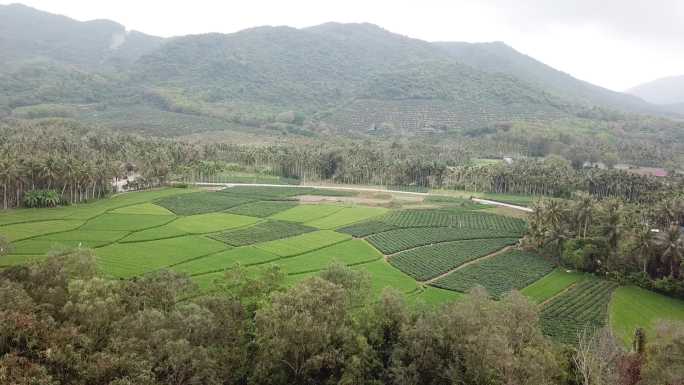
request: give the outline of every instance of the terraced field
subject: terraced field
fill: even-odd
[[[249,275],[276,264],[287,274],[287,284],[293,284],[317,274],[332,263],[341,263],[369,275],[376,295],[389,286],[405,294],[410,304],[433,306],[456,301],[475,285],[484,286],[496,299],[516,288],[540,306],[543,331],[558,341],[574,343],[580,330],[605,325],[610,308],[610,325],[626,343],[637,326],[651,330],[657,319],[684,319],[684,304],[637,288],[619,288],[612,297],[615,284],[582,274],[560,270],[542,258],[516,250],[501,252],[504,248],[515,246],[525,229],[525,220],[486,213],[480,206],[458,198],[432,197],[429,202],[431,209],[390,209],[347,204],[300,204],[297,195],[351,196],[355,192],[292,187],[236,186],[215,192],[193,189],[166,189],[124,194],[105,200],[62,208],[39,210],[16,210],[0,213],[0,233],[12,242],[12,254],[0,257],[0,268],[42,259],[50,252],[85,247],[94,249],[102,274],[114,278],[131,278],[162,269],[188,274],[202,290],[212,291],[227,271],[241,265]]]

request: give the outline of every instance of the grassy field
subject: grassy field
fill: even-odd
[[[586,276],[585,274],[577,272],[569,272],[561,269],[557,269],[520,291],[522,293],[536,303],[542,303],[557,295]]]
[[[609,306],[610,324],[617,337],[621,339],[625,345],[630,346],[636,328],[640,327],[645,329],[648,336],[654,336],[654,328],[658,320],[667,320],[684,321],[684,301],[671,298],[633,286],[619,287],[613,294],[613,298]]]
[[[433,306],[456,301],[471,287],[482,284],[497,298],[512,289],[519,289],[533,301],[542,305],[542,323],[546,332],[559,340],[573,343],[576,332],[588,325],[604,325],[610,313],[610,324],[620,338],[627,343],[636,327],[644,327],[651,333],[657,319],[684,319],[684,303],[633,287],[615,288],[614,283],[556,269],[546,262],[521,253],[513,259],[509,253],[468,265],[434,282],[429,281],[462,265],[516,243],[526,227],[525,221],[518,218],[493,214],[461,198],[437,197],[428,200],[432,208],[393,209],[339,204],[300,204],[297,195],[352,196],[354,192],[291,187],[275,188],[241,186],[216,192],[173,188],[123,194],[105,200],[53,209],[29,209],[0,212],[0,233],[12,242],[11,254],[0,257],[0,268],[45,258],[47,253],[82,247],[93,248],[103,275],[114,278],[131,278],[166,268],[190,275],[204,290],[212,290],[214,281],[239,264],[251,275],[274,263],[282,266],[290,285],[317,274],[335,261],[369,274],[375,295],[388,287],[406,294],[410,304]]]

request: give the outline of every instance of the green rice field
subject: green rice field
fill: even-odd
[[[405,294],[408,303],[417,306],[439,306],[457,301],[475,286],[483,286],[495,299],[517,289],[539,306],[544,331],[558,341],[574,344],[579,330],[609,324],[623,343],[628,344],[637,326],[652,332],[658,320],[684,320],[684,302],[631,286],[625,287],[581,273],[569,272],[538,256],[517,250],[516,245],[526,229],[526,220],[486,212],[465,198],[428,197],[429,208],[373,207],[354,202],[355,192],[293,187],[234,186],[218,191],[172,188],[122,194],[96,202],[51,209],[23,209],[0,212],[0,234],[11,241],[11,253],[0,257],[0,269],[44,259],[49,254],[80,248],[93,248],[101,274],[112,279],[127,279],[166,269],[188,275],[203,292],[215,290],[227,272],[238,267],[255,276],[261,270],[278,264],[289,286],[316,275],[335,262],[368,274],[375,295],[389,288]],[[335,203],[299,203],[302,195],[347,196]]]

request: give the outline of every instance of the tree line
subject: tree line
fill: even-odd
[[[0,383],[24,385],[86,384],[91,385],[295,384],[462,385],[576,385],[681,385],[683,369],[680,358],[684,351],[684,326],[664,323],[654,336],[636,332],[635,348],[628,352],[606,331],[587,331],[576,347],[557,345],[541,333],[537,308],[516,291],[496,302],[479,287],[462,300],[439,308],[407,304],[404,295],[387,289],[379,296],[370,290],[370,279],[362,272],[337,265],[288,288],[283,273],[274,265],[254,275],[237,266],[217,282],[218,291],[200,294],[187,276],[162,271],[127,280],[110,280],[99,276],[93,254],[87,250],[76,250],[67,255],[55,255],[37,263],[0,270]]]
[[[684,298],[684,277],[681,272],[684,262],[684,197],[680,195],[649,204],[626,203],[616,198],[599,200],[588,194],[578,193],[570,200],[543,200],[534,205],[529,218],[529,226],[523,242],[529,247],[558,260],[562,264],[572,268],[608,276],[624,283],[631,283],[676,297]]]

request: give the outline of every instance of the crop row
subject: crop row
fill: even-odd
[[[450,227],[505,231],[514,231],[519,235],[525,230],[525,222],[520,219],[479,212],[455,212],[447,210],[402,210],[388,214],[382,221],[396,227]]]
[[[199,192],[166,197],[155,202],[159,205],[178,215],[192,215],[223,211],[233,207],[253,201],[253,199],[246,197],[232,196],[228,194],[222,194],[214,192]]]
[[[279,221],[266,221],[247,228],[234,230],[212,235],[211,238],[215,239],[233,246],[243,246],[263,242],[286,238],[318,230],[315,228],[295,223],[291,223]]]
[[[513,250],[458,270],[436,281],[433,285],[445,289],[466,292],[476,286],[483,286],[494,298],[499,298],[514,289],[522,289],[548,274],[554,269],[554,265],[550,262],[537,255],[517,250]]]
[[[378,220],[373,220],[371,221],[367,221],[351,225],[337,230],[338,232],[342,232],[348,234],[358,238],[365,237],[370,235],[379,233],[390,230],[396,229],[396,227]]]
[[[418,280],[423,281],[436,277],[449,271],[465,263],[492,253],[506,246],[514,244],[518,240],[513,238],[502,238],[498,239],[473,240],[449,242],[420,247],[399,253],[391,257],[388,261],[395,267]]]
[[[255,217],[264,218],[297,206],[299,204],[295,201],[286,201],[268,200],[266,201],[261,201],[253,202],[237,206],[230,209],[227,212],[235,214]]]
[[[420,246],[450,241],[463,240],[493,238],[513,238],[519,236],[519,232],[515,231],[446,227],[426,227],[422,228],[407,228],[391,230],[369,236],[367,239],[371,244],[385,254],[393,254],[405,250]]]
[[[579,334],[585,329],[592,331],[602,327],[606,322],[608,305],[610,301],[612,293],[616,286],[613,282],[596,279],[587,279],[579,283],[571,289],[555,298],[543,307],[540,318],[544,333],[559,341],[573,344],[577,342]]]

